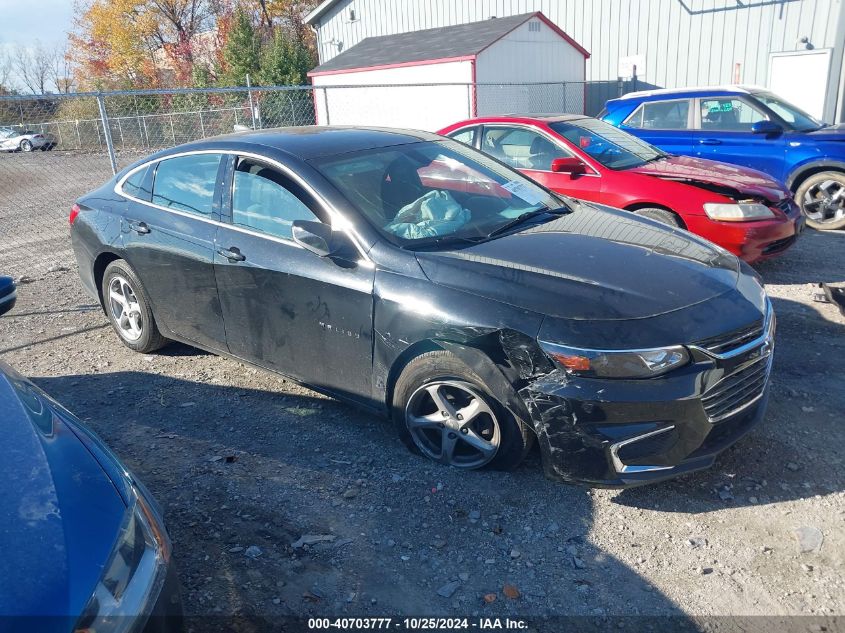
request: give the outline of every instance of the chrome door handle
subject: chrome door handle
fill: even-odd
[[[130,229],[140,235],[149,234],[151,231],[147,224],[143,222],[139,222],[137,223],[130,223],[129,226]]]

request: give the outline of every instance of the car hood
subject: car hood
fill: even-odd
[[[0,553],[0,615],[61,615],[74,617],[80,614],[91,595],[114,544],[127,506],[109,477],[74,431],[66,413],[54,404],[38,389],[4,364],[0,362],[0,406],[3,436],[3,467],[0,472]]]
[[[659,223],[600,205],[579,205],[574,212],[540,225],[460,250],[416,253],[424,272],[433,282],[556,318],[586,320],[617,320],[646,318],[694,305],[735,289],[739,270],[738,260],[725,251],[684,231],[669,228]]]
[[[702,183],[716,187],[726,187],[732,189],[745,196],[754,197],[762,197],[773,202],[777,202],[790,195],[788,189],[773,178],[762,172],[740,166],[688,156],[670,156],[664,159],[651,162],[627,171],[672,180],[686,181],[691,184]]]
[[[845,123],[840,123],[838,124],[826,126],[820,129],[809,132],[798,133],[802,136],[808,137],[814,141],[845,141]]]

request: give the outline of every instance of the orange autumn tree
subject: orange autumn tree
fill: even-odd
[[[88,89],[113,89],[147,87],[160,87],[171,84],[184,85],[189,82],[195,65],[196,36],[204,31],[210,30],[215,21],[212,3],[206,0],[78,0],[74,30],[70,37],[70,56],[74,65],[77,84]]]

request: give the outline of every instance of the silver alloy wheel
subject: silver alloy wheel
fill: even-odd
[[[414,444],[426,457],[444,464],[467,469],[479,468],[487,464],[495,457],[501,443],[501,431],[496,415],[476,387],[465,381],[434,381],[417,389],[409,399],[405,412],[405,422]]]
[[[30,152],[33,148],[32,143],[28,140],[23,140],[20,144],[20,149],[25,152]]]
[[[140,307],[135,293],[129,282],[123,276],[117,275],[110,280],[108,291],[109,313],[120,334],[127,340],[131,342],[137,341],[143,335],[143,321]]]
[[[836,222],[845,218],[845,184],[834,179],[827,179],[811,187],[806,191],[802,203],[803,211],[807,218],[820,224]]]

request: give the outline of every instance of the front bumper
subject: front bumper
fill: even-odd
[[[715,221],[705,216],[694,216],[686,218],[689,230],[721,246],[748,263],[752,263],[781,255],[793,245],[805,227],[805,220],[797,205],[790,199],[773,209],[778,216],[769,220],[746,222],[731,222]]]
[[[180,588],[175,566],[172,561],[169,565],[165,582],[143,630],[143,633],[180,633],[183,629],[183,615]]]
[[[758,334],[744,339],[734,348],[725,348],[725,342],[709,347],[690,345],[692,362],[685,367],[658,378],[646,380],[614,380],[577,377],[559,370],[536,379],[519,392],[531,416],[540,445],[545,473],[551,479],[581,482],[599,486],[624,487],[663,480],[711,466],[718,454],[733,444],[764,418],[768,397],[768,385],[773,356],[774,316],[770,308]]]

